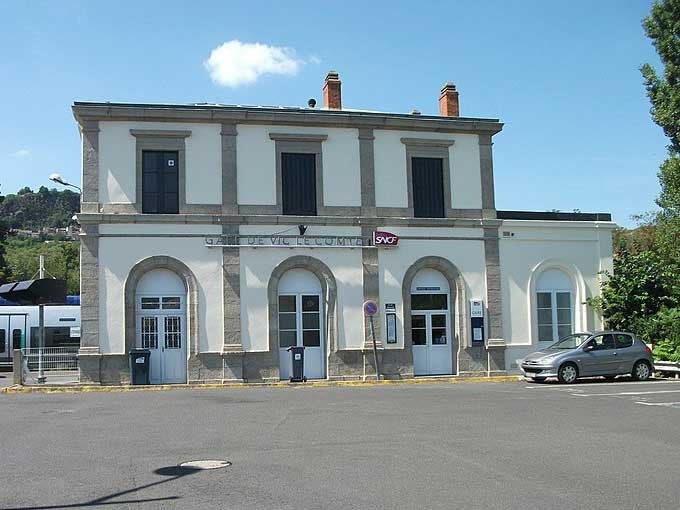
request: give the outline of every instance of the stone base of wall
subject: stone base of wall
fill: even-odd
[[[279,382],[280,378],[278,352],[273,353],[269,352],[245,352],[243,356],[243,369],[242,367],[243,379],[247,382]]]
[[[244,359],[245,353],[241,352],[231,352],[223,354],[223,378],[224,382],[244,382]]]
[[[487,371],[487,353],[484,345],[476,345],[462,348],[459,353],[459,364],[458,366],[460,374],[473,373],[482,373]]]
[[[100,380],[102,385],[125,385],[130,384],[131,379],[129,365],[129,356],[122,354],[107,354],[100,357]]]
[[[101,373],[100,371],[101,355],[97,353],[86,353],[80,352],[78,356],[79,370],[79,379],[81,384],[101,384]]]
[[[345,350],[331,353],[328,358],[328,378],[332,380],[361,380],[364,375],[364,355],[362,351],[354,350]]]
[[[386,349],[381,352],[381,372],[385,379],[408,379],[414,377],[413,360],[411,349]],[[371,353],[371,359],[373,357]]]
[[[489,366],[489,372],[502,372],[506,370],[505,361],[505,348],[499,347],[495,348],[488,348]]]
[[[217,384],[247,382],[279,382],[280,378],[278,353],[262,352],[237,352],[223,353],[200,353],[189,357],[187,368],[187,381],[191,384]],[[121,354],[79,354],[81,384],[124,385],[130,384],[130,377],[128,356]],[[328,358],[328,379],[344,381],[361,380],[376,380],[376,373],[373,349],[364,350],[344,350],[331,353]],[[484,346],[473,346],[460,350],[457,373],[463,375],[483,375],[505,372],[505,348],[488,348]],[[414,377],[412,353],[410,349],[383,349],[378,350],[381,378],[389,380],[409,379]]]
[[[506,371],[505,362],[505,346],[493,346],[475,345],[461,349],[459,356],[459,373],[468,375],[471,374],[482,374],[487,375],[491,373],[503,373]]]
[[[198,353],[200,354],[190,356],[188,362],[187,379],[189,383],[219,384],[223,382],[224,376],[224,370],[223,355],[220,353]]]

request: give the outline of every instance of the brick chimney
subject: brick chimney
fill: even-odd
[[[329,71],[325,79],[323,90],[323,103],[325,108],[336,110],[341,110],[341,82],[339,79],[339,74],[335,71]]]
[[[441,116],[452,116],[456,117],[459,116],[459,102],[458,93],[454,84],[447,82],[442,87],[439,99],[439,108]]]

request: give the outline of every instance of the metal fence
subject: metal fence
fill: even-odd
[[[79,382],[78,347],[47,347],[43,348],[26,348],[22,349],[22,358],[23,384],[29,385],[42,384],[70,384]]]

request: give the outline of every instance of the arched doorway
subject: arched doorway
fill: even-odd
[[[167,269],[152,269],[144,274],[137,283],[135,291],[136,330],[135,339],[135,347],[150,349],[151,353],[150,360],[150,383],[157,384],[187,383],[187,292],[183,280],[175,273]]]
[[[280,376],[282,380],[288,379],[292,374],[292,366],[291,355],[286,349],[295,346],[304,346],[304,374],[309,379],[322,379],[326,377],[323,298],[322,285],[316,275],[304,269],[297,268],[286,271],[278,282],[278,340]]]
[[[412,281],[410,290],[411,314],[411,332],[414,375],[440,375],[452,373],[452,329],[450,308],[453,306],[449,284],[445,276],[437,270],[429,268],[425,268],[418,271]]]

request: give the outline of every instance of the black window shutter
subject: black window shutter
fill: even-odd
[[[411,162],[412,164],[412,184],[414,215],[416,217],[445,217],[443,181],[443,163],[441,158],[429,158],[413,157]]]
[[[281,153],[282,183],[282,204],[283,214],[290,215],[316,215],[316,154]]]
[[[170,213],[177,214],[179,210],[179,164],[177,152],[165,152],[163,155],[163,213]]]
[[[142,213],[171,213],[175,214],[179,212],[179,161],[177,152],[149,151],[143,151],[142,156]]]

